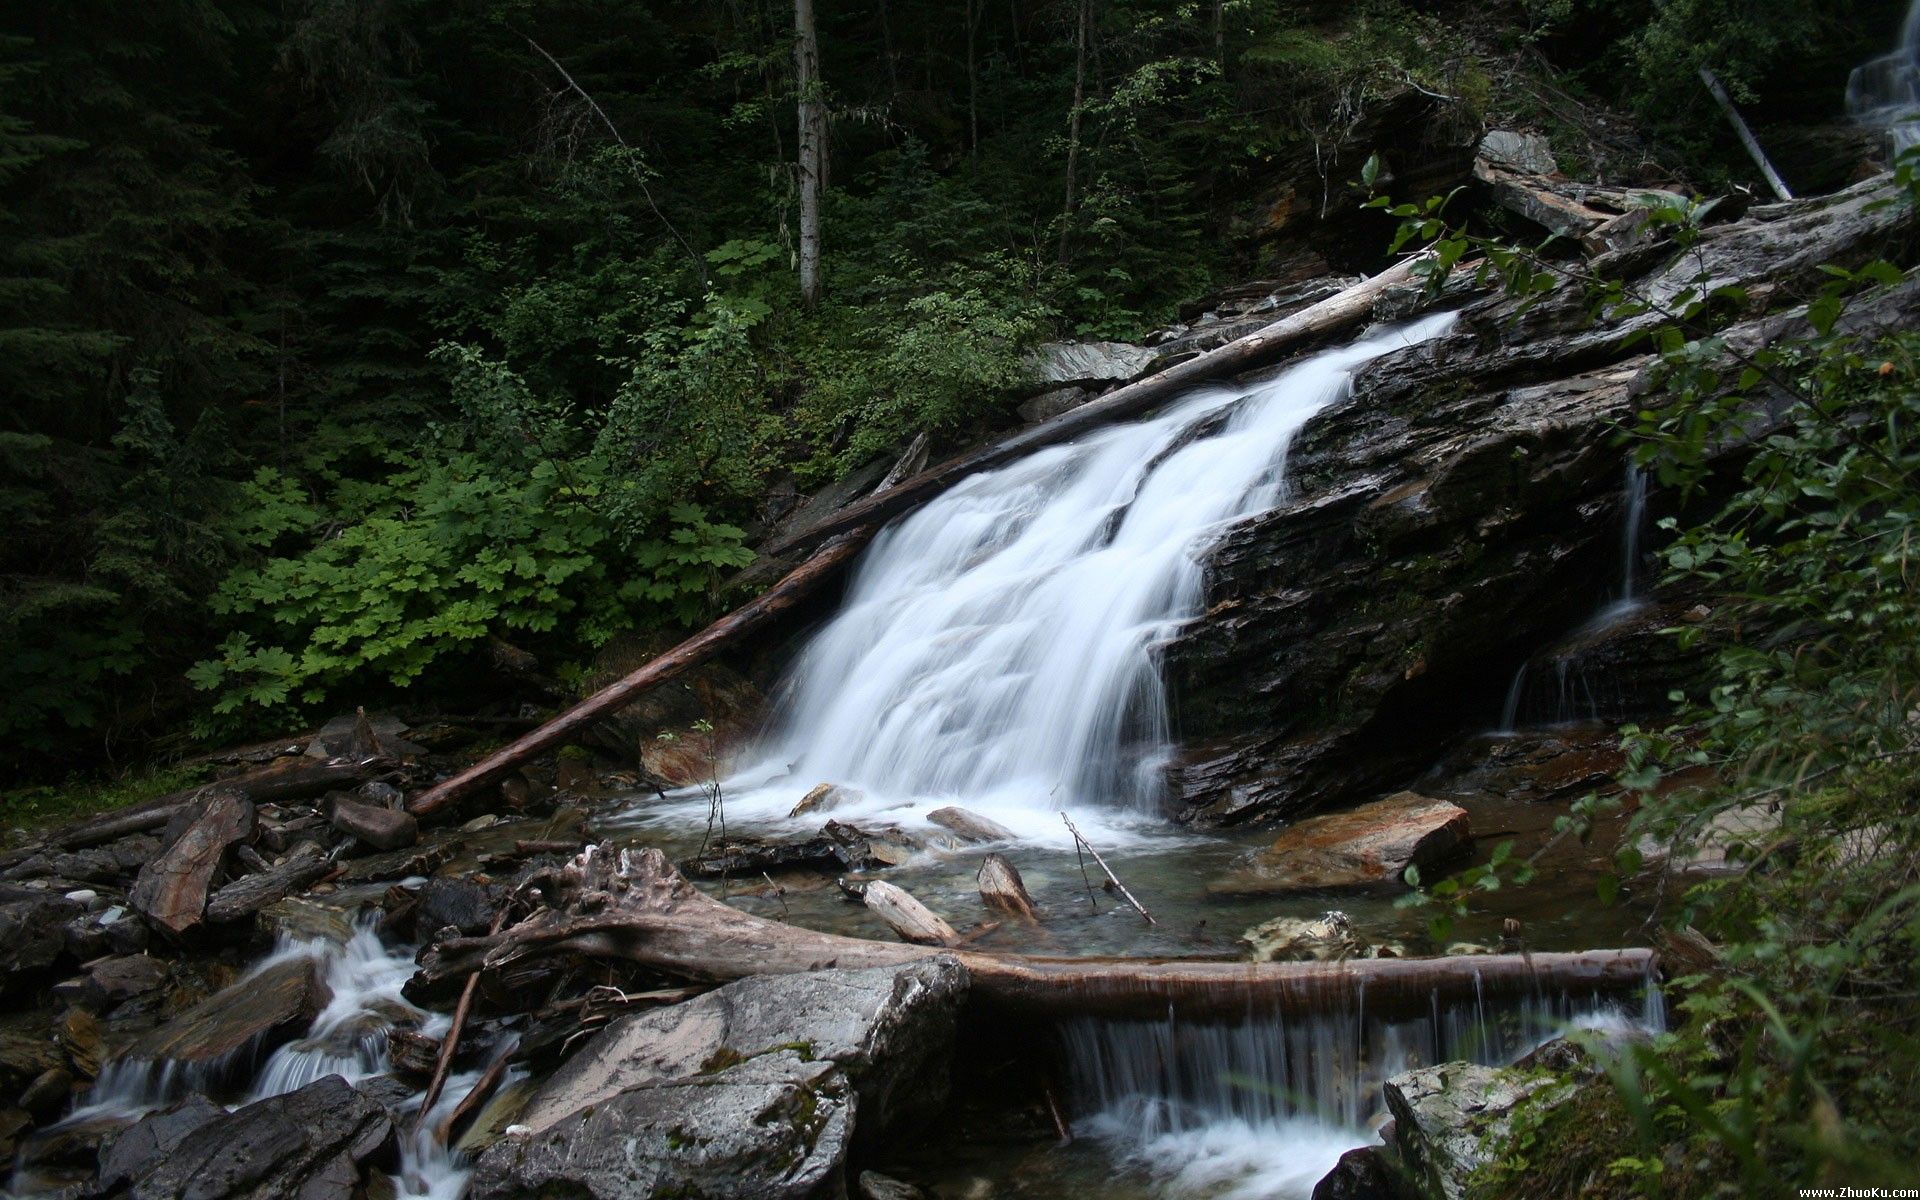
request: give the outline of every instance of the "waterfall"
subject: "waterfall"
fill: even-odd
[[[1123,1164],[1149,1177],[1160,1195],[1218,1200],[1304,1200],[1344,1151],[1375,1140],[1369,1126],[1381,1113],[1381,1084],[1393,1075],[1423,1065],[1462,1059],[1491,1065],[1510,1062],[1548,1039],[1572,1029],[1588,1029],[1608,1037],[1663,1030],[1666,1011],[1658,989],[1650,979],[1642,1003],[1605,1003],[1595,998],[1537,997],[1505,1009],[1471,1002],[1410,1020],[1369,1020],[1363,1010],[1298,1020],[1252,1019],[1236,1024],[1078,1019],[1062,1024],[1060,1038],[1076,1126],[1101,1140]]]
[[[810,642],[779,691],[774,731],[763,745],[764,763],[733,781],[732,811],[771,816],[818,781],[850,785],[883,804],[954,796],[1025,833],[1038,831],[1030,818],[1067,805],[1156,814],[1173,731],[1153,650],[1203,604],[1204,543],[1223,523],[1269,508],[1285,494],[1284,460],[1290,441],[1310,417],[1348,394],[1354,371],[1377,356],[1440,334],[1454,318],[1442,314],[1370,334],[1353,344],[1319,353],[1258,384],[1199,388],[1149,420],[1113,427],[971,478],[885,530],[860,560],[841,611]],[[787,785],[755,812],[750,788],[783,773]]]
[[[1920,128],[1913,123],[1920,117],[1920,0],[1915,0],[1903,23],[1896,50],[1874,58],[1854,69],[1848,80],[1846,94],[1849,114],[1857,121],[1868,126],[1887,129],[1896,154],[1920,142]]]

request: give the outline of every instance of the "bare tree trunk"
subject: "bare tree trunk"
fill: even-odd
[[[1071,225],[1076,203],[1076,177],[1081,138],[1082,112],[1090,35],[1091,0],[1080,0],[1078,9],[1074,87],[1069,119],[1068,157],[1066,167],[1065,195],[1058,260],[1064,264],[1068,259]]]
[[[888,0],[878,0],[878,14],[883,46],[883,53],[888,75],[890,99],[898,100],[900,91],[897,60],[892,34]]]
[[[798,100],[798,158],[800,197],[799,275],[802,300],[809,308],[818,304],[821,296],[821,206],[826,167],[826,116],[821,91],[818,45],[813,0],[795,0],[795,71]]]

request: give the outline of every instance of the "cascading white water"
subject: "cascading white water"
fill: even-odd
[[[1375,1140],[1367,1126],[1378,1113],[1382,1081],[1402,1071],[1430,1063],[1463,1060],[1492,1064],[1507,1063],[1553,1036],[1578,1028],[1612,1036],[1657,1032],[1665,1027],[1664,1003],[1650,980],[1641,1005],[1535,998],[1512,1008],[1467,1004],[1414,1020],[1370,1021],[1363,1011],[1322,1015],[1301,1021],[1253,1020],[1238,1024],[1078,1019],[1062,1026],[1062,1039],[1077,1127],[1101,1139],[1123,1163],[1149,1177],[1160,1194],[1176,1200],[1304,1200],[1344,1151]]]
[[[1268,508],[1283,495],[1287,445],[1309,418],[1347,393],[1354,370],[1374,357],[1441,333],[1454,318],[1439,314],[1310,357],[1266,382],[1193,391],[1148,421],[1111,428],[971,478],[882,533],[862,558],[840,613],[810,642],[782,688],[775,733],[764,746],[764,762],[730,783],[730,815],[773,816],[813,783],[829,781],[861,789],[880,804],[955,797],[1021,831],[1045,835],[1030,818],[1066,806],[1153,812],[1170,743],[1169,718],[1152,650],[1203,602],[1202,542],[1224,522]],[[784,787],[755,789],[781,775]]]
[[[1846,95],[1849,114],[1859,123],[1888,130],[1895,152],[1920,144],[1920,0],[1915,0],[1905,17],[1896,48],[1855,68],[1848,79]]]
[[[294,1091],[333,1073],[355,1083],[388,1071],[387,1032],[400,1022],[412,1023],[427,1037],[442,1037],[451,1023],[448,1017],[420,1009],[404,999],[400,988],[416,970],[411,949],[386,946],[370,926],[362,925],[345,945],[323,940],[286,940],[248,972],[251,976],[292,958],[316,958],[332,997],[302,1038],[277,1048],[252,1078],[238,1102],[249,1103]],[[213,1091],[216,1079],[245,1064],[223,1064],[211,1070],[185,1069],[175,1063],[126,1060],[106,1063],[95,1084],[64,1124],[106,1118],[131,1120],[195,1092]],[[429,1120],[401,1133],[397,1200],[458,1200],[470,1171],[463,1160],[434,1137],[434,1126],[464,1098],[480,1075],[478,1071],[451,1075]],[[35,1188],[17,1176],[10,1190],[17,1195],[32,1195]]]

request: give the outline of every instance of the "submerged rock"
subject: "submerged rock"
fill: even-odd
[[[1406,792],[1347,811],[1305,819],[1285,829],[1269,848],[1255,857],[1249,866],[1209,885],[1215,894],[1283,894],[1302,891],[1347,890],[1398,884],[1407,867],[1435,865],[1462,850],[1470,840],[1468,812],[1449,802]]]
[[[859,790],[832,783],[821,783],[808,791],[789,812],[789,817],[796,817],[817,812],[829,812],[849,804],[855,803],[864,798]]]
[[[948,806],[928,812],[926,819],[931,823],[946,829],[964,841],[975,843],[1016,840],[1015,832],[989,819],[961,808]]]
[[[1239,939],[1250,947],[1250,959],[1256,962],[1289,961],[1333,961],[1371,956],[1373,948],[1353,930],[1351,917],[1336,910],[1326,912],[1319,918],[1277,917],[1247,930]]]
[[[963,967],[942,957],[895,968],[748,978],[677,1006],[623,1018],[604,1029],[533,1094],[507,1137],[480,1156],[471,1185],[472,1200],[532,1199],[562,1193],[582,1200],[626,1200],[665,1194],[764,1199],[846,1194],[844,1167],[850,1146],[902,1122],[931,1115],[944,1100],[956,1011],[967,984]]]

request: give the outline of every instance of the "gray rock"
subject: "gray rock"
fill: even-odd
[[[1067,386],[1043,392],[1023,402],[1017,409],[1018,414],[1025,422],[1036,423],[1052,419],[1076,408],[1093,398],[1093,392],[1086,388],[1075,386]]]
[[[1074,385],[1082,386],[1129,382],[1144,375],[1160,354],[1159,350],[1118,342],[1055,342],[1037,346],[1026,359],[1026,375],[1033,385],[1053,389]]]
[[[456,927],[462,934],[475,935],[487,932],[498,906],[488,888],[467,880],[435,878],[427,881],[418,892],[414,917],[415,934],[423,939],[448,926]]]
[[[84,912],[84,906],[59,894],[30,892],[25,889],[9,889],[13,895],[0,903],[0,992],[10,992],[32,986],[46,970],[59,961],[66,947],[66,925]]]
[[[857,1193],[861,1200],[924,1200],[924,1192],[917,1187],[874,1171],[862,1171],[857,1179]]]
[[[209,1123],[226,1116],[228,1111],[201,1095],[194,1094],[174,1105],[148,1114],[103,1144],[100,1150],[98,1174],[88,1190],[90,1195],[103,1195],[128,1185],[149,1173],[174,1151],[183,1138]]]
[[[1354,932],[1351,917],[1337,910],[1326,912],[1319,918],[1277,917],[1250,928],[1239,939],[1250,947],[1250,959],[1256,962],[1289,961],[1332,961],[1367,957],[1371,947]]]
[[[1476,156],[1500,167],[1525,174],[1543,176],[1557,174],[1558,167],[1546,137],[1497,129],[1488,131],[1482,139]]]
[[[377,850],[390,851],[412,846],[420,838],[417,818],[405,811],[376,806],[342,798],[334,801],[329,814],[329,821],[335,829],[354,837]]]
[[[133,1183],[128,1194],[135,1200],[350,1200],[364,1185],[367,1168],[390,1162],[395,1130],[386,1110],[345,1083],[339,1076],[327,1076],[293,1093],[259,1101],[200,1125],[178,1139],[174,1147]]]
[[[845,1160],[856,1139],[870,1139],[904,1122],[929,1116],[944,1100],[956,1010],[967,984],[964,970],[952,959],[927,959],[897,969],[833,970],[745,979],[680,1005],[624,1018],[603,1030],[533,1094],[507,1138],[480,1156],[471,1185],[472,1200],[543,1197],[560,1189],[583,1200],[618,1200],[668,1194],[750,1199],[845,1194]]]
[[[1394,1141],[1409,1171],[1426,1194],[1450,1200],[1462,1200],[1468,1178],[1497,1151],[1498,1144],[1509,1130],[1515,1106],[1544,1089],[1552,1088],[1560,1096],[1570,1095],[1572,1085],[1522,1070],[1452,1062],[1407,1072],[1387,1080],[1383,1087],[1386,1103],[1395,1123]]]

